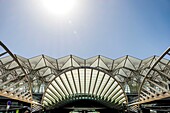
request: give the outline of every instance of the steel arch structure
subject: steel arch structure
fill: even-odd
[[[167,59],[170,59],[170,48],[168,48],[162,55],[155,60],[155,61],[147,71],[145,76],[139,88],[139,90],[138,95],[139,95],[137,100],[129,105],[131,110],[133,111],[137,111],[138,108],[139,110],[139,105],[145,104],[145,107],[147,103],[151,104],[154,101],[159,100],[170,97],[170,61]]]
[[[17,100],[32,104],[38,104],[38,102],[34,101],[32,96],[31,83],[27,73],[27,70],[24,69],[21,64],[16,57],[0,40],[0,47],[1,52],[0,57],[1,58],[0,65],[0,96],[2,96],[16,100]],[[4,57],[4,56],[8,55],[11,58]]]
[[[75,68],[67,70],[63,72],[57,76],[51,81],[47,87],[42,99],[42,104],[47,107],[56,106],[62,101],[64,101],[70,99],[84,99],[84,98],[88,99],[92,99],[102,101],[109,103],[112,107],[125,104],[125,106],[128,102],[127,97],[124,91],[124,90],[118,81],[114,78],[107,72],[96,68],[88,67],[78,67],[80,68]]]
[[[0,41],[0,53],[1,51],[0,58],[0,96],[8,97],[9,98],[33,104],[39,104],[38,101],[34,100],[31,93],[41,93],[43,94],[45,90],[50,83],[62,73],[64,73],[69,70],[72,70],[84,67],[99,71],[108,73],[113,79],[113,80],[117,81],[120,86],[125,93],[138,93],[140,98],[134,102],[129,104],[129,106],[136,105],[143,104],[155,100],[161,99],[169,96],[170,62],[169,57],[169,49],[160,57],[154,56],[144,59],[140,59],[127,55],[120,58],[114,59],[108,58],[100,55],[85,59],[73,55],[69,55],[61,58],[53,58],[46,55],[41,55],[31,58],[25,58],[21,56],[17,55],[11,53],[7,47]],[[69,96],[68,100],[79,98],[80,97]],[[97,97],[93,96],[97,99],[102,99]],[[85,95],[86,98],[90,96]],[[138,91],[139,87],[140,88],[139,93]]]
[[[139,104],[140,104],[157,100],[165,98],[170,97],[170,66],[168,61],[162,58],[170,59],[170,48],[168,48],[156,61],[151,67],[146,74],[146,75],[140,87],[139,92]],[[164,70],[161,70],[162,69]]]

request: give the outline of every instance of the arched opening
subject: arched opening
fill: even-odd
[[[61,73],[52,80],[47,87],[43,95],[42,102],[42,106],[43,104],[45,108],[49,110],[62,108],[64,109],[66,105],[70,103],[74,103],[73,102],[79,105],[83,105],[80,107],[82,108],[84,103],[88,106],[83,106],[90,109],[89,103],[93,102],[96,103],[100,103],[108,109],[121,110],[127,103],[127,97],[122,87],[118,81],[112,76],[108,73],[102,70],[96,68],[88,67],[78,67],[80,68],[75,68],[67,70]],[[88,110],[79,110],[83,112],[91,112]],[[95,105],[96,104],[92,105],[95,106]]]

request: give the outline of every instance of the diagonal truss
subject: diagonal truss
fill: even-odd
[[[1,42],[0,43],[0,51],[1,49],[0,58],[1,58],[0,63],[0,96],[2,96],[13,99],[21,101],[32,104],[38,104],[37,102],[33,101],[31,89],[31,84],[29,79],[27,75],[27,71],[25,70],[17,59],[15,55],[13,55],[7,47]]]
[[[139,99],[138,101],[131,104],[128,105],[130,106],[134,106],[141,104],[143,104],[157,100],[163,99],[169,97],[170,97],[170,61],[166,59],[170,59],[170,48],[168,48],[158,59],[157,57],[155,61],[148,70],[144,79],[140,87],[139,92]]]

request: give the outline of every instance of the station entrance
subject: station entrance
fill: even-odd
[[[123,108],[127,103],[127,97],[124,91],[119,82],[115,79],[108,73],[99,69],[86,67],[81,67],[77,68],[69,69],[60,74],[50,82],[43,95],[42,100],[43,105],[52,112],[55,111],[60,110],[68,112],[74,112],[87,113],[100,112],[100,113],[108,111],[113,112],[117,111],[121,111],[125,108]]]
[[[149,113],[162,113],[170,111],[169,101],[170,95],[170,47],[160,56],[154,56],[144,59],[140,59],[127,55],[123,57],[115,59],[111,59],[100,55],[85,59],[73,55],[69,55],[58,59],[44,55],[40,55],[32,58],[27,58],[14,54],[0,41],[0,103],[1,101],[0,112],[8,111],[11,112],[18,110],[22,113],[26,107],[31,112],[56,112],[54,111],[71,113],[78,112],[82,113],[101,112],[99,113],[106,112],[125,112],[136,113],[140,112]],[[6,104],[8,100],[13,100],[10,106]]]

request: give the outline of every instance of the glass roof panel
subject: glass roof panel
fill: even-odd
[[[99,97],[102,92],[104,88],[106,83],[108,82],[109,76],[110,75],[105,74],[101,84],[98,92],[97,94]]]
[[[93,94],[93,92],[95,85],[96,80],[98,72],[97,70],[93,70],[92,72],[91,83],[90,90],[90,94]]]
[[[113,97],[117,92],[120,88],[117,86],[120,86],[116,83],[118,85],[115,85],[114,90],[113,89],[111,93],[108,97],[109,99]]]
[[[53,105],[51,100],[46,97],[44,97],[44,100],[50,104],[51,105]]]
[[[74,83],[71,72],[69,71],[67,72],[66,73],[67,78],[68,76],[68,81],[70,84],[71,89],[72,87],[73,93],[74,94],[76,94],[76,91]]]
[[[129,56],[128,57],[129,61],[134,65],[135,69],[138,69],[140,64],[141,64],[141,62],[142,60]]]
[[[61,97],[65,97],[66,96],[59,86],[56,82],[58,82],[56,81],[58,80],[54,81],[51,83],[56,90],[61,96]],[[58,78],[59,77],[55,78],[58,79]]]
[[[104,95],[102,96],[107,97],[106,93],[108,92],[111,86],[114,81],[113,77],[112,79],[111,77],[107,84],[102,94],[100,95]]]
[[[120,82],[124,82],[125,78],[118,74],[116,76],[115,74],[115,79],[119,81]]]
[[[57,59],[58,65],[59,67],[57,68],[61,69],[62,66],[63,68],[63,66],[68,60],[69,58],[70,60],[70,55]]]
[[[44,59],[46,66],[50,67],[54,69],[56,68],[56,63],[52,62],[51,63],[48,59],[44,58]]]
[[[61,74],[60,76],[63,82],[67,88],[67,90],[68,90],[71,95],[72,93],[70,86],[66,77],[65,74]]]
[[[120,89],[118,89],[118,92],[112,96],[112,100],[110,101],[116,101],[114,100],[118,98],[116,97],[122,93],[122,90]]]
[[[103,72],[99,72],[98,78],[96,84],[95,91],[94,89],[94,93],[96,96],[99,88],[100,86],[101,88],[100,84],[102,81],[102,77],[103,79],[104,73]]]
[[[90,58],[86,60],[86,66],[91,66],[98,58],[98,56],[96,56],[91,58]]]
[[[91,67],[95,67],[100,66],[98,64],[99,62],[97,58],[95,61],[95,63],[94,61],[91,65]]]
[[[56,103],[54,98],[52,97],[47,93],[45,93],[45,95],[48,99],[54,103]]]
[[[46,66],[44,60],[44,58],[43,58],[35,65],[35,69],[42,68],[40,67],[45,67]]]
[[[65,89],[64,85],[61,80],[60,77],[57,77],[56,79],[57,83],[60,87],[60,88],[64,94],[65,95],[69,95],[67,92],[66,87]]]
[[[44,55],[45,61],[46,61],[48,66],[52,67],[55,66],[53,67],[58,68],[57,64],[56,59],[53,58],[48,56]]]
[[[128,73],[127,75],[123,69],[122,67],[120,70],[119,68],[119,74],[125,77],[128,77]]]
[[[57,76],[53,74],[49,74],[49,75],[45,77],[45,80],[48,82],[52,81],[52,80]]]
[[[125,63],[126,59],[124,60],[118,64],[115,68],[116,69],[121,68],[125,66]]]
[[[72,55],[73,59],[81,66],[85,66],[84,63],[85,65],[85,60],[76,56]]]
[[[86,94],[90,92],[89,91],[91,87],[90,88],[91,77],[91,73],[92,73],[91,69],[86,69]]]
[[[48,94],[49,93],[54,99],[58,101],[58,97],[53,93],[52,94],[51,90],[48,89],[46,90]]]
[[[34,69],[38,62],[42,59],[42,55],[35,57],[29,59],[29,61],[31,65],[32,68]]]
[[[51,69],[49,68],[47,68],[43,74],[42,75],[42,76],[46,76],[50,74],[52,74]]]
[[[142,60],[142,63],[140,67],[143,68],[149,67],[151,63],[155,56],[151,56],[153,57],[150,57],[146,59]]]
[[[14,61],[9,65],[8,69],[10,69],[18,67],[18,64]]]
[[[61,96],[52,85],[48,85],[50,86],[48,88],[53,92],[54,92],[55,95],[61,99],[62,97]]]
[[[76,86],[75,86],[77,90],[77,93],[80,93],[80,83],[79,79],[78,70],[76,69],[72,71],[75,82]]]
[[[102,61],[104,60],[99,59],[99,66],[105,69],[109,70],[109,67]]]
[[[135,67],[129,59],[127,57],[126,61],[125,66],[126,67],[130,69],[135,70]]]
[[[113,69],[119,65],[122,61],[126,59],[126,56],[119,58],[114,60]]]
[[[121,95],[116,98],[117,103],[118,101],[118,100],[122,99],[124,96],[123,92]]]
[[[80,78],[81,84],[81,93],[85,93],[84,90],[84,82],[85,84],[84,80],[85,82],[84,77],[84,69],[79,69]]]
[[[111,96],[111,94],[115,88],[117,84],[117,82],[115,80],[111,85],[111,86],[108,91],[105,95],[107,97],[109,97],[110,94]],[[109,99],[110,99],[111,98],[109,98]]]
[[[4,57],[0,59],[3,64],[5,64],[13,60],[14,59],[10,56],[5,56],[7,57]]]
[[[118,102],[121,103],[127,103],[125,96],[124,98],[123,98]]]
[[[72,57],[72,65],[75,67],[79,67],[80,66]]]
[[[103,57],[105,56],[100,56],[101,60],[109,67],[110,70],[112,68],[113,60],[109,58]]]
[[[26,64],[29,68],[30,66],[30,65],[27,58],[21,57],[23,56],[16,55],[17,58],[21,64],[21,65],[25,66]],[[24,64],[23,65],[23,63],[24,63]]]
[[[72,66],[71,59],[70,57],[64,64],[61,68],[62,69],[64,69]]]

